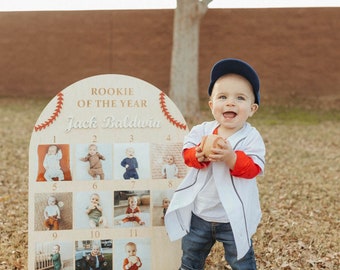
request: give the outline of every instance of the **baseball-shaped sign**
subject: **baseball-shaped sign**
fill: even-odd
[[[30,143],[29,170],[28,269],[56,269],[57,265],[63,265],[63,269],[122,269],[122,265],[130,269],[161,270],[173,270],[175,260],[179,266],[181,256],[180,241],[170,242],[164,226],[164,215],[175,190],[187,172],[181,153],[184,138],[189,131],[181,112],[164,92],[147,82],[130,76],[117,74],[102,74],[83,79],[72,84],[61,91],[49,102],[38,118],[33,130]]]

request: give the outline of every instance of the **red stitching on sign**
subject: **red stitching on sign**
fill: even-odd
[[[51,125],[56,119],[59,115],[61,111],[63,104],[64,98],[62,93],[61,92],[57,94],[57,104],[55,109],[51,116],[45,122],[38,125],[34,126],[35,131],[40,131]]]
[[[160,103],[161,109],[165,116],[172,124],[181,129],[186,129],[186,125],[174,119],[172,116],[169,112],[166,105],[165,99],[165,95],[162,91],[159,96]]]

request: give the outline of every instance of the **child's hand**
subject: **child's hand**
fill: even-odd
[[[209,161],[216,162],[224,162],[231,169],[233,169],[236,161],[236,155],[229,141],[222,141],[222,140],[218,142],[218,146],[211,149],[213,153],[208,156]]]
[[[201,146],[202,145],[200,145],[196,147],[196,157],[199,163],[200,162],[209,161],[205,156],[203,152],[203,150]]]
[[[132,264],[136,264],[137,262],[137,257],[135,256],[130,256],[129,258],[129,262]]]

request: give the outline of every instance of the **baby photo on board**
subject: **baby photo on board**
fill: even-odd
[[[72,224],[73,218],[72,211],[72,193],[67,192],[65,193],[39,193],[35,194],[35,227],[34,225],[36,231],[53,230],[68,230],[72,229]]]
[[[73,255],[74,246],[73,242],[63,242],[56,241],[54,242],[48,242],[36,243],[35,252],[35,269],[38,270],[48,269],[59,270],[63,269],[64,270],[74,270]]]
[[[69,145],[65,144],[50,144],[46,145],[39,145],[37,150],[38,154],[38,165],[37,181],[41,182],[45,181],[49,182],[58,181],[68,181],[72,180],[70,168],[71,167],[70,160],[70,149]]]
[[[164,226],[164,217],[169,206],[171,200],[174,193],[174,190],[152,190],[152,219],[152,225],[155,226]]]
[[[127,239],[122,239],[114,240],[114,269],[125,269],[146,270],[151,269],[151,244],[150,239],[144,238],[131,238]]]
[[[110,238],[105,240],[79,240],[75,242],[75,260],[76,268],[74,269],[81,270],[87,270],[92,269],[107,270],[112,269],[112,254],[113,242]]]
[[[179,172],[178,168],[176,164],[175,157],[173,154],[167,154],[164,158],[164,163],[162,166],[162,174],[163,178],[168,179],[173,179],[178,178],[179,174]]]
[[[182,152],[182,143],[166,143],[162,144],[151,144],[151,158],[152,178],[155,179],[170,179],[168,180],[182,178],[186,175],[186,167],[183,161]]]
[[[119,144],[114,144],[114,179],[119,180],[131,180],[150,179],[151,175],[150,170],[150,164],[149,143],[121,143]]]
[[[104,144],[90,143],[88,144],[77,144],[75,156],[76,156],[76,180],[112,180],[112,144]]]
[[[150,226],[150,190],[139,190],[137,191],[114,191],[114,227],[131,227]]]
[[[112,196],[112,192],[100,191],[96,192],[92,191],[90,192],[75,192],[75,228],[80,229],[85,228],[89,229],[100,228],[107,228],[112,227],[112,221],[113,211],[112,204],[113,200]]]

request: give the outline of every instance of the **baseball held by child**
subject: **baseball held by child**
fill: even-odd
[[[180,269],[189,270],[203,270],[206,259],[212,247],[216,241],[223,243],[226,259],[232,269],[245,270],[256,269],[255,257],[251,239],[256,230],[261,218],[261,212],[256,177],[264,173],[265,157],[265,145],[259,132],[247,122],[248,118],[253,116],[257,110],[260,102],[259,79],[255,70],[247,63],[239,59],[229,58],[220,60],[212,68],[208,93],[210,97],[209,104],[214,120],[194,126],[184,140],[182,155],[186,165],[191,168],[186,176],[175,192],[165,217],[165,224],[170,240],[176,240],[182,238],[182,255]],[[213,145],[207,157],[201,146],[202,138],[211,134],[215,134],[223,138]]]

